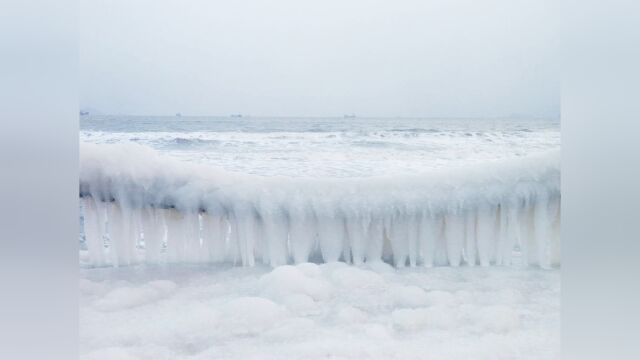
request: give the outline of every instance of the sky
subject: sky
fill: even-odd
[[[80,4],[79,39],[80,107],[105,114],[158,115],[226,115],[239,113],[254,116],[340,116],[353,113],[359,116],[410,117],[498,117],[507,116],[558,117],[560,110],[559,11],[553,1],[455,0],[394,1],[336,0],[312,1],[288,0],[259,1],[153,0],[82,0]]]

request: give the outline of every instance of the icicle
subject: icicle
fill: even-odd
[[[315,216],[312,212],[307,209],[296,209],[290,213],[289,229],[290,245],[294,263],[303,263],[308,262],[311,252],[316,244],[317,230]]]
[[[407,237],[408,245],[409,263],[411,267],[416,267],[419,255],[419,236],[420,216],[415,214],[417,213],[413,212],[407,215],[408,217],[408,230],[407,228],[408,233]]]
[[[337,261],[342,257],[356,264],[384,260],[393,262],[396,267],[421,263],[425,266],[443,265],[458,266],[463,262],[471,267],[479,262],[482,266],[511,264],[513,250],[516,245],[520,248],[525,263],[546,268],[559,264],[560,201],[540,189],[536,195],[524,200],[517,196],[494,205],[485,204],[473,209],[451,211],[435,217],[427,210],[397,211],[392,215],[381,217],[372,213],[357,213],[347,218],[336,215],[317,215],[310,211],[298,211],[290,218],[283,209],[257,212],[253,207],[237,207],[226,218],[224,210],[214,214],[145,207],[140,209],[120,206],[118,202],[109,203],[109,245],[106,253],[99,251],[102,240],[104,217],[98,209],[105,203],[92,201],[89,197],[83,200],[88,247],[92,264],[105,264],[107,253],[114,267],[137,263],[136,248],[143,247],[148,263],[160,263],[166,229],[166,261],[171,262],[219,262],[238,259],[243,265],[254,266],[256,258],[274,266],[288,263],[290,253],[294,262],[299,263],[321,256],[323,261]],[[139,243],[141,233],[145,242]]]
[[[169,231],[168,225],[170,213],[173,209],[160,208],[156,208],[156,213],[158,224],[161,225],[161,229],[159,230],[160,236],[160,245],[159,243],[160,251],[160,261],[167,261],[167,256],[168,248],[167,250]]]
[[[534,208],[530,199],[525,199],[518,214],[520,234],[519,233],[520,241],[520,246],[522,251],[523,265],[533,265],[537,264],[537,257],[535,239]]]
[[[156,208],[151,207],[142,210],[142,224],[145,248],[145,259],[147,263],[159,263],[162,244],[164,236],[164,223]]]
[[[184,260],[184,254],[185,230],[183,222],[185,216],[175,209],[168,209],[165,213],[165,218],[167,229],[166,239],[167,253],[167,262],[179,262]]]
[[[130,234],[132,254],[132,264],[137,263],[139,258],[138,252],[141,247],[142,241],[141,235],[142,233],[142,229],[140,209],[135,207],[128,208],[130,219]]]
[[[96,202],[93,197],[88,196],[83,198],[84,231],[91,264],[95,266],[101,266],[105,264],[105,255],[103,237],[105,228],[104,227],[105,218],[101,212],[101,202]]]
[[[260,212],[256,210],[256,216],[255,231],[257,235],[256,239],[255,254],[256,258],[260,260],[263,265],[270,265],[271,263],[269,245],[269,240],[266,235],[266,230],[268,226],[265,222],[265,215]]]
[[[117,267],[119,266],[132,264],[134,261],[135,240],[132,236],[131,226],[132,220],[131,214],[116,203],[111,203],[109,210],[109,222],[110,238],[111,242],[110,247],[110,253],[112,264]]]
[[[270,263],[273,266],[283,265],[288,263],[288,233],[289,223],[287,215],[282,211],[264,215],[265,233],[265,238],[268,244],[268,251]]]
[[[346,227],[350,244],[351,258],[354,264],[359,265],[363,263],[366,255],[367,243],[367,231],[369,227],[369,220],[363,216],[354,215],[348,217],[346,220]]]
[[[496,258],[496,265],[510,265],[512,260],[512,255],[515,243],[515,236],[510,234],[509,217],[510,208],[507,203],[507,201],[504,201],[499,204],[498,215],[499,220],[498,231],[498,239]]]
[[[184,234],[184,261],[192,263],[204,262],[207,258],[206,253],[202,249],[200,235],[200,225],[199,214],[196,212],[187,212],[183,218]]]
[[[465,241],[464,254],[465,262],[470,266],[475,266],[477,257],[477,249],[476,226],[476,220],[477,216],[475,211],[470,210],[465,213]]]
[[[202,218],[203,226],[203,231],[202,235],[203,239],[203,252],[207,254],[209,261],[217,263],[225,261],[226,249],[226,225],[222,217],[217,214],[213,214],[205,213]]]
[[[550,230],[551,252],[550,257],[551,265],[556,266],[560,266],[561,246],[560,238],[561,234],[561,205],[560,198],[556,197],[551,200],[549,204],[549,212],[551,221]]]
[[[383,257],[384,249],[384,225],[380,218],[376,217],[372,217],[370,223],[368,231],[368,244],[366,254],[366,261],[370,263],[382,261]]]
[[[233,264],[237,264],[241,258],[240,236],[238,228],[238,222],[236,216],[232,211],[227,215],[226,220],[227,220],[229,233],[228,232],[227,242],[228,256],[229,260],[233,262]]]
[[[424,267],[431,267],[435,264],[436,249],[439,238],[441,234],[440,221],[435,220],[430,214],[426,213],[421,217],[420,236],[420,250]]]
[[[506,232],[507,240],[504,245],[507,249],[510,245],[510,251],[506,252],[507,257],[505,261],[508,261],[508,264],[513,264],[513,253],[515,250],[516,246],[520,247],[520,251],[522,251],[520,244],[522,243],[521,236],[520,222],[521,206],[518,201],[514,199],[510,199],[506,205],[507,213],[507,228]]]
[[[334,214],[330,214],[328,215],[318,216],[317,220],[318,224],[318,239],[321,253],[324,261],[327,262],[333,262],[338,261],[343,248],[343,243],[345,236],[345,227],[343,218]]]
[[[393,252],[394,265],[397,267],[404,267],[406,263],[409,253],[408,224],[406,217],[401,214],[395,214],[389,223],[389,236]]]
[[[485,205],[478,208],[476,228],[477,240],[478,258],[481,266],[489,266],[495,258],[495,245],[497,241],[496,226],[497,226],[496,219],[496,210],[493,206]]]
[[[436,218],[437,223],[436,224],[439,230],[438,235],[436,239],[436,249],[434,261],[434,264],[438,266],[445,266],[449,265],[449,262],[447,250],[447,241],[445,237],[445,216],[443,215]]]
[[[456,267],[460,265],[464,243],[464,225],[465,223],[464,216],[458,213],[453,212],[446,214],[444,227],[445,227],[446,250],[449,265]]]
[[[254,209],[248,206],[245,205],[241,206],[237,206],[234,210],[235,230],[237,234],[238,248],[240,252],[240,257],[243,265],[248,266],[255,266],[256,244],[260,242],[258,238],[260,235],[258,231],[257,232],[258,222],[257,214]]]
[[[535,228],[534,231],[537,256],[537,263],[541,268],[548,269],[551,267],[551,256],[550,227],[551,223],[548,216],[549,214],[548,202],[546,193],[539,193],[536,199],[534,210],[534,224]]]

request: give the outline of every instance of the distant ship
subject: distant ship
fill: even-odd
[[[87,111],[81,111],[79,112],[80,116],[89,115],[89,112]]]
[[[241,118],[242,116],[242,114],[231,114],[230,117],[235,118]]]
[[[350,114],[344,114],[343,118],[344,117],[345,118],[356,118],[356,115],[352,113]]]
[[[174,115],[177,117],[181,117],[182,116],[180,112],[179,112]]]

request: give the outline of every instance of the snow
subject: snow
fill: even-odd
[[[393,311],[392,316],[394,326],[400,330],[413,331],[420,330],[426,328],[438,329],[445,330],[454,328],[456,325],[456,320],[453,314],[445,307],[439,307],[435,307],[415,309],[400,309]]]
[[[327,282],[319,277],[318,270],[313,272],[313,267],[319,268],[316,264],[302,264],[298,266],[285,265],[276,268],[271,272],[261,277],[259,284],[265,293],[274,298],[286,298],[293,294],[305,295],[314,300],[321,300],[329,297],[331,288]]]
[[[151,303],[168,296],[175,290],[176,284],[170,281],[165,281],[160,280],[156,281],[152,281],[142,286],[136,287],[120,287],[111,291],[95,303],[96,308],[102,311],[114,311],[126,308],[130,308]]]
[[[268,177],[233,173],[206,165],[181,162],[139,145],[131,144],[100,145],[80,143],[80,192],[82,199],[87,266],[121,266],[142,263],[207,263],[226,262],[251,266],[261,263],[275,266],[294,263],[344,261],[358,265],[387,262],[397,266],[469,266],[510,265],[515,252],[522,252],[526,264],[549,268],[560,264],[560,157],[557,151],[515,160],[505,160],[413,175],[359,178],[308,178]]]
[[[421,288],[412,284],[411,286],[395,286],[390,289],[390,291],[393,295],[393,300],[395,305],[401,307],[418,307],[426,305],[428,302],[429,297],[427,293]]]
[[[560,136],[558,124],[536,122],[464,120],[458,121],[353,119],[349,122],[311,119],[286,120],[198,121],[126,118],[93,122],[80,135],[80,198],[81,223],[79,300],[80,354],[82,359],[527,359],[559,359],[560,329]]]
[[[560,271],[517,267],[474,267],[394,268],[386,264],[356,266],[343,263],[303,264],[272,267],[259,264],[251,268],[228,265],[138,265],[126,267],[82,268],[79,289],[80,349],[81,359],[295,359],[354,358],[377,359],[559,359],[560,327]],[[514,261],[524,261],[517,255]]]
[[[230,301],[222,306],[219,321],[219,325],[234,335],[256,335],[273,328],[283,319],[287,316],[286,310],[277,304],[267,299],[260,297],[240,297]]]

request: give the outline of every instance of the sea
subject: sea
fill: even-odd
[[[138,143],[152,148],[163,154],[186,161],[209,164],[229,171],[267,176],[312,177],[360,177],[414,174],[424,171],[527,156],[561,148],[560,123],[559,119],[531,118],[394,118],[248,117],[85,115],[80,117],[80,141],[94,143]]]

